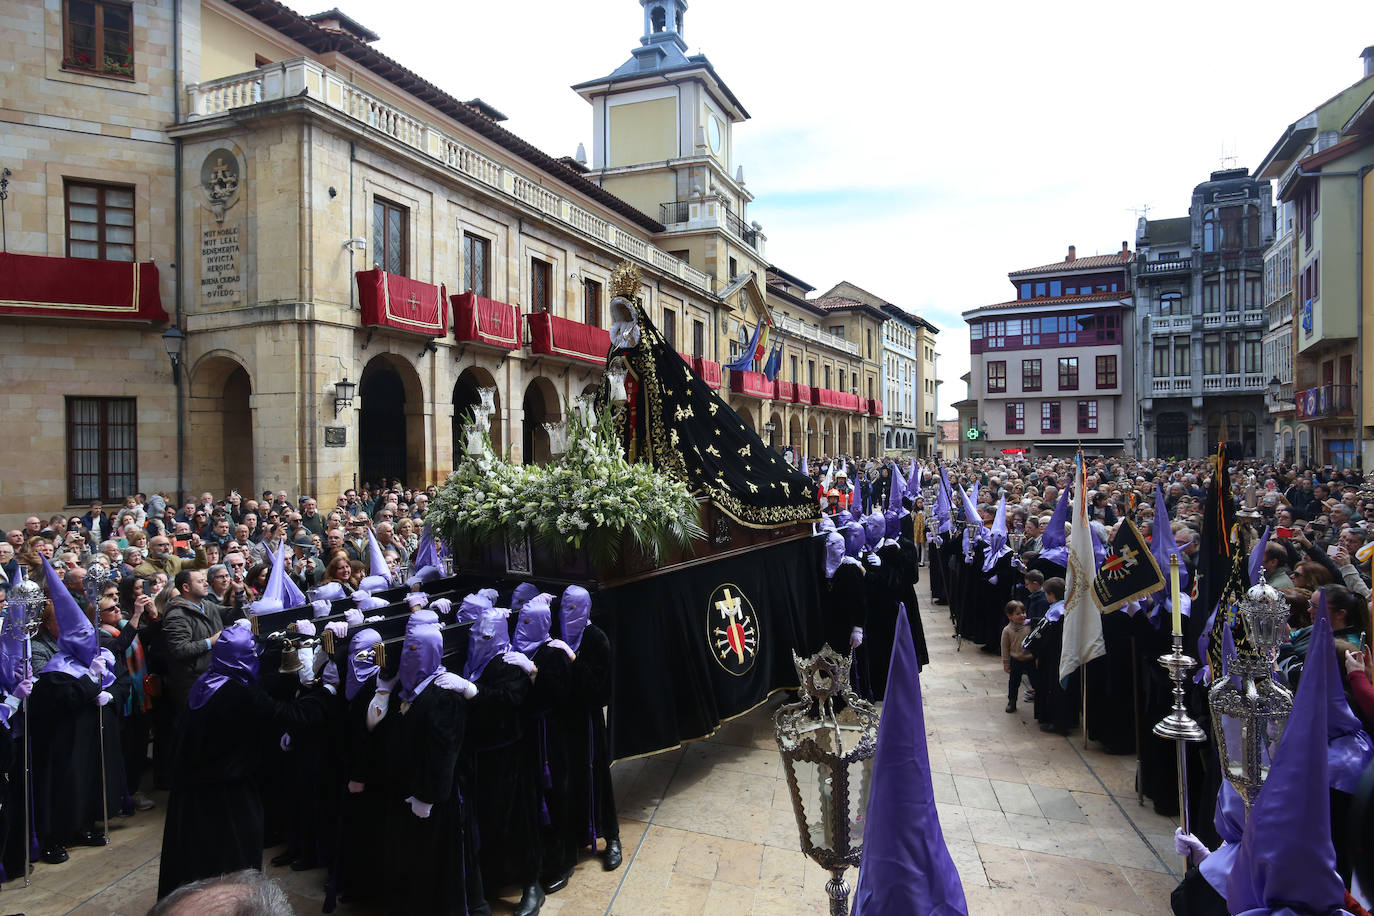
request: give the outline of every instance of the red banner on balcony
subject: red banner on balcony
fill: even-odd
[[[470,292],[449,297],[453,307],[455,327],[455,337],[458,341],[485,344],[509,350],[519,349],[522,344],[520,313],[517,306],[478,296]]]
[[[778,379],[774,381],[775,392],[774,396],[776,400],[790,402],[795,400],[795,390],[796,386],[791,382]]]
[[[883,401],[879,399],[867,399],[867,408],[870,415],[877,417],[883,416],[884,408]]]
[[[152,262],[131,262],[0,253],[0,314],[6,315],[129,320],[164,322],[169,318],[161,305],[158,270]]]
[[[722,383],[721,368],[720,363],[701,357],[694,357],[691,362],[693,368],[708,386],[713,389],[719,389]]]
[[[585,362],[600,366],[604,365],[610,346],[610,336],[608,330],[557,317],[545,312],[528,313],[532,353]]]
[[[819,390],[811,386],[798,383],[795,387],[795,402],[804,405],[811,405],[816,403],[816,392]]]
[[[443,286],[437,286],[377,269],[356,272],[363,323],[365,327],[383,327],[430,337],[442,337],[447,335],[447,309],[446,292]]]
[[[762,373],[743,370],[732,370],[730,380],[730,391],[748,396],[769,399],[773,398],[773,385]]]

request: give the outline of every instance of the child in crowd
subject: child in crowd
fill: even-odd
[[[1017,696],[1023,674],[1029,678],[1034,689],[1034,656],[1022,647],[1022,642],[1030,634],[1031,626],[1027,620],[1026,608],[1022,602],[1014,600],[1005,604],[1004,613],[1008,621],[1001,635],[1001,650],[1003,669],[1009,675],[1007,713],[1015,713],[1017,706]]]

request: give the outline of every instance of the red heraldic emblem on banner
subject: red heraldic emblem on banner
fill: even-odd
[[[716,587],[708,600],[707,616],[708,624],[708,645],[714,659],[729,673],[741,677],[752,668],[758,652],[760,636],[758,619],[750,602],[737,585],[727,583]]]
[[[1106,554],[1092,586],[1094,600],[1102,613],[1108,613],[1128,602],[1153,593],[1164,587],[1164,579],[1157,563],[1143,537],[1132,521],[1128,519],[1122,522],[1116,534],[1106,546]]]

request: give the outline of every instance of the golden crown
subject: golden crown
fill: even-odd
[[[619,296],[632,301],[639,295],[641,281],[639,268],[634,264],[628,261],[621,261],[612,272],[609,283],[610,292],[612,296]]]

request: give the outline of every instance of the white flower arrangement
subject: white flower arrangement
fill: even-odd
[[[627,534],[643,554],[656,560],[674,546],[685,546],[694,538],[703,538],[697,503],[684,482],[663,475],[647,463],[628,463],[612,427],[610,413],[568,409],[568,446],[563,461],[548,465],[518,465],[492,455],[490,447],[468,454],[441,487],[427,514],[439,536],[456,545],[504,544],[506,537],[527,535],[557,551],[587,547],[598,561],[614,561]]]

